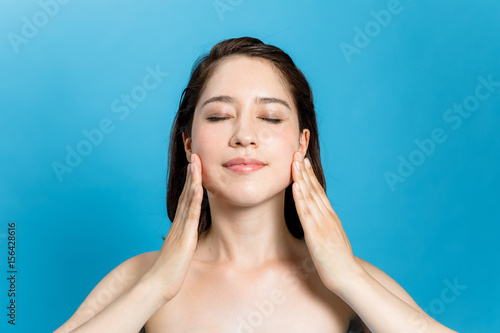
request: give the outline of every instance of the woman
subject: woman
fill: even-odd
[[[188,86],[184,91],[171,135],[167,207],[172,226],[160,250],[137,255],[116,267],[92,291],[72,317],[55,332],[136,332],[140,330],[148,332],[344,332],[355,330],[370,332],[454,332],[429,317],[397,283],[376,267],[353,255],[349,241],[325,193],[326,187],[321,165],[318,135],[312,93],[306,79],[286,53],[257,39],[246,37],[222,41],[195,64]]]

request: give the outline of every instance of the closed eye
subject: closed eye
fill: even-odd
[[[206,119],[210,121],[212,122],[215,122],[220,121],[226,119],[228,119],[228,117],[210,117]]]
[[[282,121],[282,119],[266,118],[261,118],[272,123],[281,123]]]
[[[210,121],[211,122],[216,122],[221,121],[225,119],[227,119],[230,117],[210,117],[206,119]],[[263,119],[266,121],[277,124],[282,122],[282,119],[266,118],[260,118]]]

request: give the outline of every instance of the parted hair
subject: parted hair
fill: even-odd
[[[318,131],[312,91],[308,82],[304,75],[297,67],[289,55],[279,48],[265,43],[258,39],[249,37],[243,37],[224,40],[216,44],[208,54],[203,55],[197,59],[193,66],[188,84],[181,94],[178,110],[174,119],[170,137],[168,163],[166,204],[169,218],[173,223],[179,200],[185,183],[188,163],[186,156],[182,135],[183,132],[186,138],[190,138],[195,108],[206,85],[221,61],[232,55],[240,55],[263,59],[271,62],[278,71],[284,83],[285,87],[292,97],[298,113],[299,135],[305,128],[310,130],[309,145],[305,156],[310,160],[313,169],[318,180],[326,192],[326,184],[321,163]],[[292,183],[285,189],[284,215],[288,229],[293,236],[299,239],[304,239],[304,233],[296,209],[292,191]],[[210,208],[206,189],[203,187],[203,194],[198,231],[198,238],[211,227]]]

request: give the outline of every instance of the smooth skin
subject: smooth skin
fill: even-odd
[[[203,194],[201,187],[201,176],[200,172],[201,164],[198,157],[193,154],[172,226],[160,250],[142,254],[129,259],[118,266],[99,282],[72,317],[54,332],[123,332],[139,332],[149,318],[178,293],[182,285],[197,243],[197,230]]]
[[[344,231],[340,220],[332,207],[311,166],[310,161],[297,151],[294,160],[293,172],[294,178],[293,191],[294,199],[299,217],[304,230],[305,240],[322,281],[328,289],[343,299],[360,317],[366,332],[453,332],[430,317],[404,292],[400,286],[381,271],[372,265],[354,256],[350,243]]]
[[[338,217],[304,156],[307,151],[310,132],[306,129],[299,134],[297,112],[292,99],[272,65],[260,59],[233,55],[221,64],[208,82],[195,111],[191,139],[183,136],[186,153],[190,166],[171,228],[160,250],[137,255],[120,264],[99,282],[72,317],[54,332],[139,332],[144,326],[148,333],[165,332],[346,332],[351,319],[357,318],[367,332],[453,332],[426,315],[400,285],[378,268],[355,256]],[[288,232],[283,215],[284,190],[292,182],[296,207],[305,235],[305,241],[296,239]],[[235,174],[222,166],[228,159],[242,155],[260,159],[266,163],[265,168],[250,174]],[[203,194],[202,186],[208,191],[213,225],[199,240],[197,230]],[[231,97],[203,105],[210,98],[216,96]],[[285,101],[288,107],[261,97],[272,97]],[[282,119],[280,123],[272,123],[269,118]]]

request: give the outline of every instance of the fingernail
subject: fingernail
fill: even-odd
[[[310,168],[311,166],[310,162],[308,158],[307,159],[306,157],[305,162],[306,167]]]
[[[298,161],[293,162],[295,163],[295,166],[297,170],[300,170],[300,162]]]

